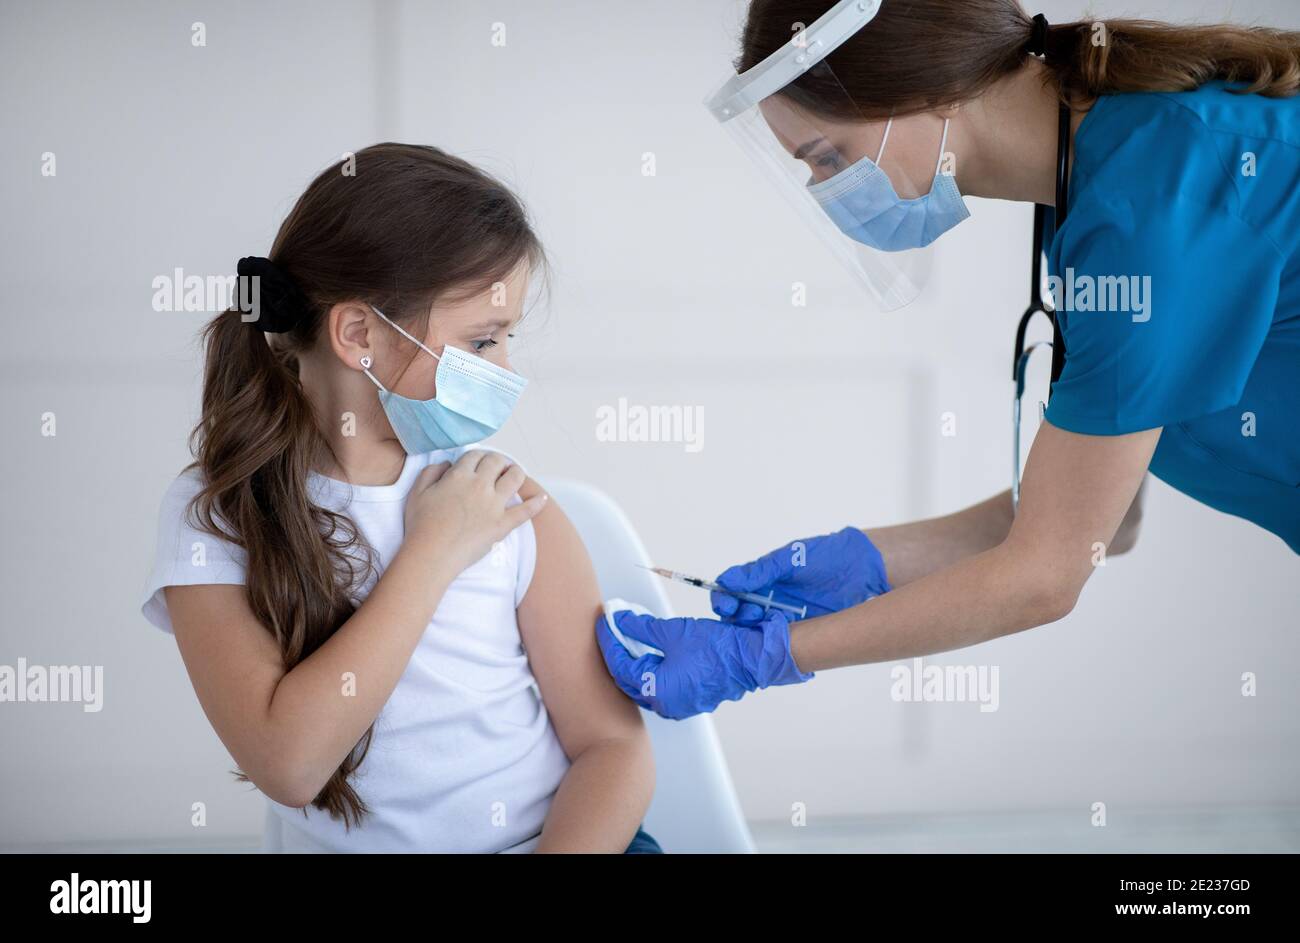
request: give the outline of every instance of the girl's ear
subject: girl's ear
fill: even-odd
[[[346,365],[353,368],[358,366],[362,357],[366,355],[374,356],[371,335],[370,311],[366,305],[356,302],[342,302],[333,305],[327,314],[325,324],[329,345],[337,357]]]

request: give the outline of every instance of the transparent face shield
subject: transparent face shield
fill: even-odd
[[[945,218],[966,211],[951,177],[951,160],[944,160],[947,122],[933,115],[910,116],[905,122],[863,117],[863,103],[855,102],[827,62],[819,60],[869,21],[879,3],[841,3],[754,68],[729,78],[706,102],[706,106],[837,257],[857,277],[877,311],[892,311],[913,301],[923,287],[932,264],[932,242],[945,229]],[[938,184],[945,192],[930,195]]]

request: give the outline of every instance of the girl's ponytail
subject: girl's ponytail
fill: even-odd
[[[296,358],[290,351],[275,351],[256,322],[247,322],[238,306],[215,317],[205,329],[206,355],[201,422],[191,437],[197,466],[204,471],[205,486],[194,501],[194,514],[204,529],[233,539],[246,553],[245,577],[250,608],[278,642],[286,672],[306,658],[355,611],[346,589],[361,579],[361,570],[344,551],[363,546],[350,518],[312,504],[307,492],[307,475],[315,460],[329,451],[297,378]],[[314,803],[351,825],[358,822],[368,809],[347,781],[364,757],[373,733],[369,730]]]

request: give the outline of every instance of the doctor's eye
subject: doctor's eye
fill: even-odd
[[[838,152],[833,150],[827,150],[818,155],[812,155],[811,160],[814,167],[826,170],[836,170],[840,168],[842,163]]]

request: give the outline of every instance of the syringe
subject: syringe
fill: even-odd
[[[638,564],[664,578],[726,595],[767,608],[774,608],[796,614],[801,618],[806,617],[806,606],[799,607],[776,601],[769,595],[765,596],[754,593],[732,590],[711,581],[658,567],[650,567]]]

